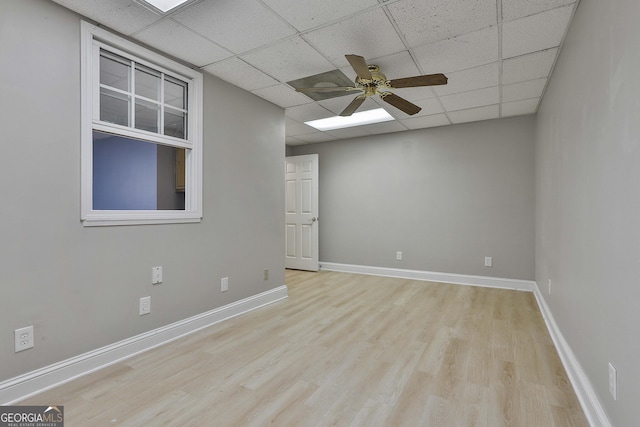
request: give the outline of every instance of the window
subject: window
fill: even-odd
[[[82,21],[82,173],[81,218],[85,226],[145,224],[201,221],[202,211],[202,74],[92,25]]]

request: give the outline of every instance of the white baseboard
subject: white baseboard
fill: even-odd
[[[288,297],[288,288],[284,285],[279,287],[177,322],[89,352],[16,377],[0,383],[0,405],[9,405],[54,387],[151,349],[220,322],[286,298]]]
[[[535,282],[526,280],[467,275],[424,271],[392,268],[354,265],[324,262],[321,262],[321,270],[362,274],[410,279],[465,285],[499,288],[506,289],[528,291],[534,292]]]
[[[572,350],[560,330],[540,290],[536,284],[534,292],[537,302],[551,336],[571,383],[581,404],[582,408],[589,423],[593,427],[611,427],[611,424],[587,376],[581,367]]]

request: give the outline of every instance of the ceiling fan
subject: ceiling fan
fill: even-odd
[[[341,112],[339,116],[350,116],[359,108],[367,97],[379,95],[381,99],[409,115],[413,115],[419,112],[422,108],[385,89],[440,85],[447,84],[448,79],[445,75],[440,73],[388,80],[377,65],[368,65],[362,56],[350,54],[345,56],[356,73],[355,85],[351,87],[324,87],[296,88],[297,92],[320,92],[363,91]]]

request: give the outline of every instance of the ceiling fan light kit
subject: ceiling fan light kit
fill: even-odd
[[[421,108],[387,89],[411,88],[412,87],[442,85],[447,84],[448,79],[445,75],[440,73],[389,80],[379,69],[378,65],[368,64],[362,56],[350,54],[345,56],[357,75],[354,86],[296,88],[296,91],[304,93],[325,92],[339,92],[362,91],[339,115],[344,117],[352,115],[362,104],[366,98],[378,95],[384,101],[409,115],[413,115],[419,112]]]

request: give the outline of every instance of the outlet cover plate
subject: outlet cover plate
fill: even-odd
[[[162,283],[163,279],[163,275],[162,268],[161,266],[155,266],[157,267],[152,267],[152,284],[158,284]]]
[[[150,306],[150,296],[146,297],[140,298],[139,313],[140,316],[147,314],[149,314],[151,309]]]
[[[29,326],[14,330],[15,336],[15,353],[23,351],[34,347],[34,330],[33,326]]]
[[[225,277],[221,279],[221,292],[226,292],[228,289],[228,277]]]
[[[484,262],[485,267],[492,267],[492,257],[485,257],[485,264]]]

